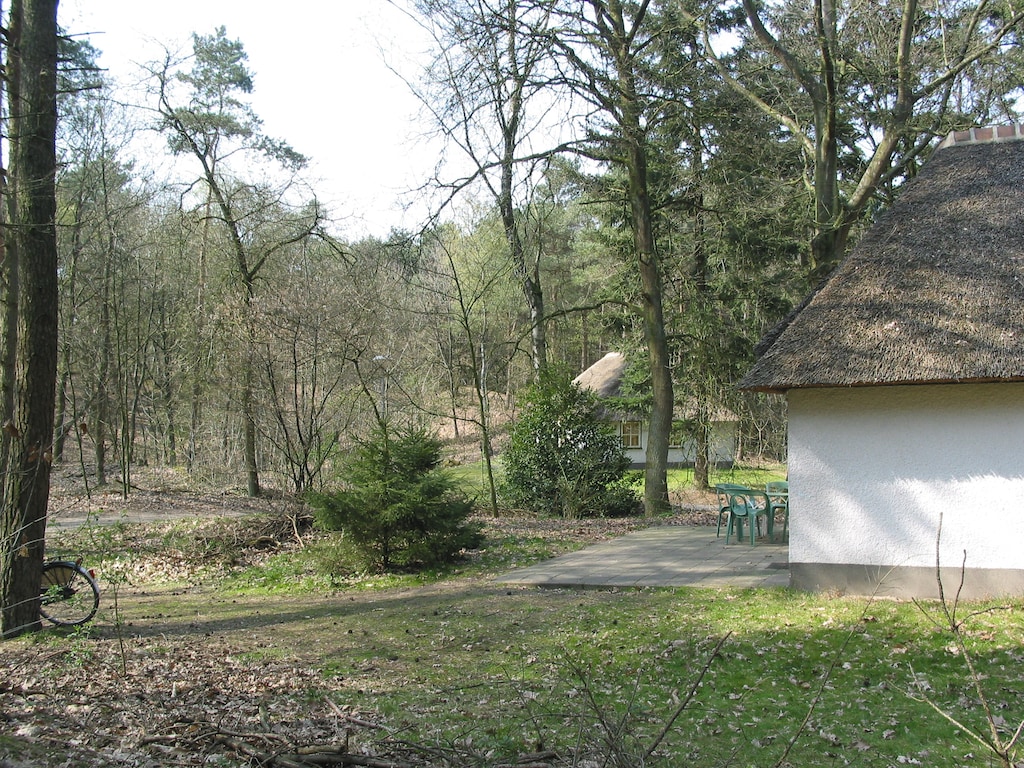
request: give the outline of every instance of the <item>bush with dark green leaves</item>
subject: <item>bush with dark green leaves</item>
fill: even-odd
[[[613,428],[600,418],[598,400],[592,392],[581,390],[565,373],[546,373],[522,398],[520,416],[512,426],[509,445],[502,455],[504,469],[503,496],[512,506],[549,515],[576,518],[584,516],[618,516],[636,513],[639,509],[637,495],[624,479],[630,462],[622,451],[620,439]]]
[[[482,542],[481,528],[469,520],[474,504],[458,487],[456,481],[441,468],[441,443],[423,430],[413,427],[392,429],[387,425],[380,425],[366,441],[360,443],[345,466],[345,486],[338,491],[310,494],[309,498],[318,526],[327,530],[342,531],[362,555],[371,570],[383,571],[429,567],[452,561],[464,550],[478,547]]]

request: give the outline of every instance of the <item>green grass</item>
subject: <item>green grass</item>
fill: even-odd
[[[989,765],[981,750],[920,697],[930,697],[941,710],[983,732],[987,728],[962,658],[916,605],[769,591],[676,590],[568,595],[532,592],[463,597],[446,605],[431,602],[373,615],[373,633],[323,662],[325,669],[344,676],[356,691],[355,704],[378,710],[392,726],[430,740],[432,730],[457,735],[507,755],[533,741],[565,752],[583,740],[598,750],[603,736],[597,722],[615,723],[622,730],[610,736],[636,766],[706,665],[710,665],[702,684],[649,765],[773,765],[789,749],[787,764],[801,766]],[[1022,716],[1019,695],[1024,686],[1020,605],[1011,611],[980,617],[970,636],[972,654],[985,673],[984,685],[1008,729]],[[728,635],[718,655],[710,657],[717,642]]]
[[[730,483],[755,488],[763,488],[768,481],[786,480],[786,469],[784,465],[757,467],[737,466],[712,470],[709,474],[709,484],[712,488],[718,483]],[[667,482],[670,492],[682,492],[695,488],[693,467],[668,470]],[[631,485],[640,496],[643,492],[644,476],[643,471],[632,471]]]
[[[786,469],[784,465],[761,467],[739,465],[715,469],[710,472],[709,484],[713,486],[717,483],[732,483],[756,488],[764,486],[766,482],[786,479]],[[484,462],[453,466],[448,470],[467,493],[483,501],[487,499],[489,493]],[[694,487],[694,469],[691,467],[668,470],[668,483],[670,491],[688,489]],[[643,471],[633,471],[633,485],[640,491],[643,486]],[[494,461],[494,467],[496,482],[500,483],[501,474],[500,461]]]
[[[453,466],[446,469],[467,494],[478,499],[478,503],[487,503],[490,492],[486,472],[486,465],[482,460],[477,462]],[[496,459],[492,463],[496,484],[500,483],[502,470],[500,460]]]
[[[938,606],[906,603],[766,590],[694,590],[586,591],[505,589],[474,580],[422,592],[390,589],[317,595],[232,597],[224,592],[176,593],[163,604],[146,604],[162,645],[178,646],[172,629],[187,620],[190,629],[177,651],[185,665],[214,626],[214,647],[252,664],[257,675],[267,659],[321,672],[333,684],[308,692],[311,702],[325,696],[407,741],[427,745],[469,744],[493,759],[464,765],[493,766],[539,748],[581,756],[576,765],[683,766],[996,766],[982,748],[922,699],[927,697],[944,713],[985,734],[987,726],[977,693],[951,635],[934,622]],[[1006,738],[1024,714],[1024,604],[1015,600],[971,617],[964,627],[971,657],[984,674],[981,685]],[[645,755],[693,687],[695,692],[651,757]],[[78,663],[70,658],[49,653],[47,665]],[[619,762],[597,761],[614,750]]]
[[[130,601],[121,607],[139,625],[153,615],[154,632],[187,620],[217,626],[221,643],[231,640],[226,627],[236,627],[239,644],[269,658],[294,659],[297,666],[318,669],[335,683],[334,701],[369,715],[409,740],[424,744],[472,743],[475,749],[507,758],[543,746],[563,754],[620,751],[618,765],[674,766],[998,766],[982,744],[953,725],[951,718],[986,736],[989,728],[981,698],[986,696],[1000,737],[1007,739],[1024,715],[1024,599],[961,606],[968,657],[961,655],[954,634],[942,625],[939,605],[768,590],[676,590],[596,591],[506,589],[489,581],[492,575],[573,547],[571,534],[543,535],[494,521],[485,550],[468,561],[431,573],[370,576],[344,572],[349,562],[338,542],[312,538],[304,549],[281,553],[217,577],[202,593],[176,592],[164,605],[148,604],[145,616],[132,617]],[[644,756],[693,687],[694,695],[651,757]],[[226,546],[206,533],[202,549],[220,563]],[[966,659],[982,672],[976,689]],[[141,541],[139,533],[125,527],[126,543]],[[183,530],[175,528],[172,544],[184,547]],[[118,538],[110,533],[103,544],[117,551]],[[744,475],[743,482],[759,482],[765,475]]]
[[[386,574],[373,574],[362,571],[357,558],[346,560],[347,553],[338,554],[338,548],[327,539],[320,539],[311,542],[305,549],[289,551],[271,556],[266,561],[225,574],[220,580],[220,588],[227,593],[241,595],[297,595],[320,594],[341,591],[370,591],[419,586],[437,579],[428,573]]]
[[[786,479],[786,468],[782,465],[767,467],[757,467],[737,466],[712,470],[710,474],[709,483],[712,487],[717,483],[732,483],[753,488],[762,487],[767,482]],[[669,489],[692,487],[693,483],[693,468],[669,470]]]
[[[507,531],[488,518],[489,533],[483,547],[454,562],[429,569],[408,572],[378,573],[367,572],[359,554],[346,543],[341,533],[312,535],[304,547],[297,550],[291,549],[272,555],[260,563],[237,569],[219,575],[221,588],[236,595],[296,595],[343,591],[368,591],[416,587],[454,578],[478,578],[534,563],[582,546],[566,534],[553,541],[551,537],[532,536],[519,531]]]

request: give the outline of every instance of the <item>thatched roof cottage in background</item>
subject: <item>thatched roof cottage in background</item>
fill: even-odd
[[[591,390],[602,400],[607,402],[603,411],[608,421],[615,426],[622,442],[623,448],[634,469],[645,467],[648,435],[648,422],[646,414],[616,406],[615,400],[622,397],[622,383],[627,364],[626,358],[619,352],[609,352],[575,378],[574,382],[583,389]],[[734,414],[719,409],[712,417],[708,460],[716,466],[731,466],[736,452],[738,423]],[[668,461],[670,467],[693,466],[697,453],[696,442],[687,426],[687,420],[693,418],[692,409],[684,409],[680,419],[674,423]]]
[[[952,133],[822,287],[768,337],[761,357],[739,386],[787,395],[789,416],[790,548],[791,583],[794,587],[890,595],[936,596],[938,563],[948,595],[954,593],[964,575],[964,596],[1024,594],[1024,315],[1024,129],[1019,125]]]

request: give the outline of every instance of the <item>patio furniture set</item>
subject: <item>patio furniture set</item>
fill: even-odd
[[[766,484],[763,490],[732,484],[719,484],[715,486],[718,497],[719,510],[716,537],[721,536],[724,521],[726,521],[726,544],[728,544],[735,530],[738,542],[743,540],[745,522],[749,533],[749,540],[752,547],[755,543],[758,536],[767,536],[769,540],[774,541],[776,517],[781,516],[783,524],[782,533],[783,541],[788,535],[789,499],[788,481],[774,481]],[[764,521],[764,533],[760,530]]]

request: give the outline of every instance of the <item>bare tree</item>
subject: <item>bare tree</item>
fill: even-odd
[[[260,302],[258,319],[263,396],[261,404],[271,419],[265,427],[267,438],[281,458],[294,491],[299,494],[322,485],[324,472],[336,455],[353,419],[355,397],[345,375],[347,361],[352,355],[351,344],[372,331],[361,327],[350,272],[356,269],[350,262],[337,260],[327,248],[291,248],[287,269],[274,280],[274,289]]]
[[[497,515],[497,492],[493,462],[494,457],[489,384],[489,346],[487,342],[487,299],[497,289],[505,285],[513,267],[509,258],[502,262],[484,258],[478,260],[476,270],[468,265],[463,251],[474,248],[471,238],[460,237],[454,226],[433,231],[424,243],[425,257],[416,278],[424,299],[424,312],[435,318],[442,318],[452,341],[452,348],[443,354],[454,364],[454,358],[463,359],[462,372],[472,387],[475,414],[469,418],[480,431],[482,456],[488,485],[489,504],[492,514]],[[456,333],[449,331],[454,326]]]
[[[257,281],[270,258],[287,246],[313,236],[322,224],[321,211],[316,203],[292,209],[284,220],[275,215],[287,209],[285,198],[295,179],[287,179],[279,185],[251,182],[243,178],[241,168],[232,168],[232,159],[245,159],[258,164],[272,164],[290,174],[304,167],[306,159],[284,143],[265,136],[245,97],[254,87],[241,42],[228,39],[223,26],[210,36],[193,35],[192,70],[182,72],[169,53],[161,66],[152,72],[157,88],[157,104],[161,130],[167,135],[173,152],[194,157],[201,169],[200,179],[207,193],[203,202],[211,219],[227,233],[235,275],[240,289],[242,337],[241,386],[240,404],[244,426],[244,455],[249,496],[260,495],[257,449],[258,428],[254,393],[257,337],[250,309],[258,293]]]
[[[628,207],[639,286],[639,309],[650,366],[653,396],[646,464],[645,509],[654,515],[668,507],[667,461],[673,412],[673,388],[662,300],[662,275],[656,240],[648,167],[651,149],[646,127],[657,118],[667,94],[651,84],[649,0],[633,5],[616,0],[587,0],[577,3],[512,0],[491,3],[478,1],[455,4],[421,3],[439,24],[443,53],[436,68],[449,96],[437,114],[447,134],[472,157],[474,170],[461,186],[493,173],[499,180],[490,187],[501,212],[517,274],[524,275],[525,251],[511,194],[513,171],[556,152],[575,151],[601,163],[621,169],[627,179],[621,200]],[[561,135],[542,107],[556,106],[565,134],[579,133],[566,143],[551,141],[545,150],[527,149],[532,141]],[[543,105],[528,127],[526,104]],[[535,361],[538,338],[533,342]]]
[[[428,74],[432,88],[421,95],[444,136],[470,160],[471,172],[464,178],[446,184],[452,197],[479,181],[487,189],[501,217],[507,247],[530,314],[531,357],[535,371],[545,368],[548,358],[543,284],[541,279],[542,239],[528,233],[530,200],[547,162],[564,147],[558,145],[554,127],[558,121],[552,113],[559,100],[553,96],[555,85],[548,34],[549,11],[533,0],[423,0],[417,5],[430,27],[438,52]],[[529,252],[528,240],[538,245]]]

